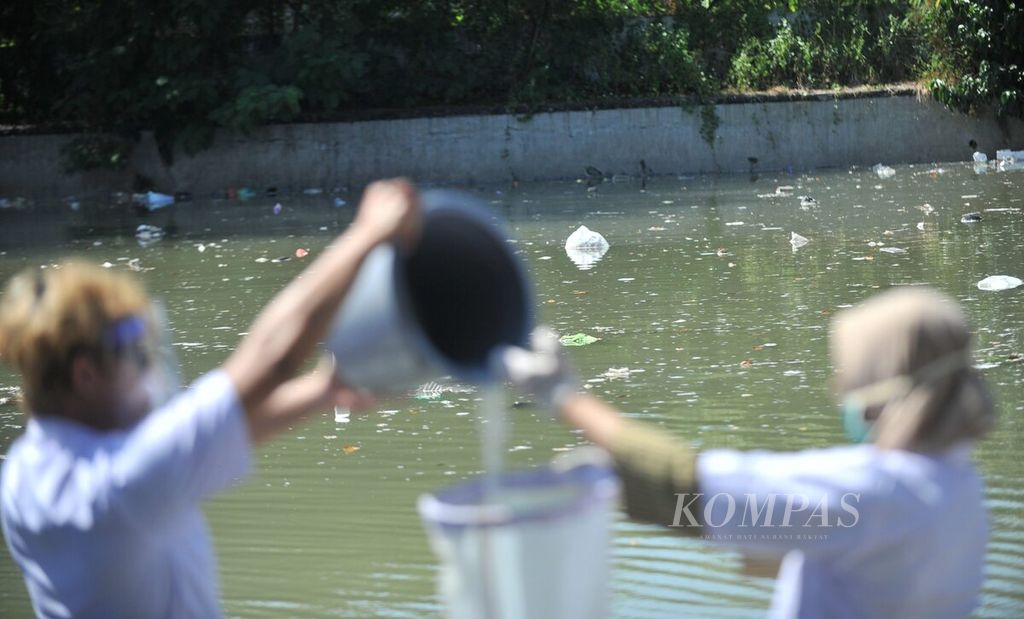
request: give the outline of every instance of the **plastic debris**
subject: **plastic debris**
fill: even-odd
[[[196,248],[199,253],[202,253],[206,251],[206,245],[202,243],[196,244]]]
[[[800,207],[805,210],[812,208],[818,207],[818,202],[815,198],[808,196],[799,196],[800,203]]]
[[[978,151],[973,153],[972,159],[976,163],[985,163],[989,160],[985,153]]]
[[[145,245],[151,244],[161,239],[165,236],[165,231],[157,226],[146,224],[141,224],[137,227],[135,235],[140,245],[147,246]]]
[[[916,208],[924,213],[926,216],[934,214],[935,210],[928,202],[923,204],[916,207]]]
[[[978,289],[988,291],[999,291],[1012,289],[1022,285],[1024,281],[1016,277],[1004,275],[995,275],[984,278],[976,284]]]
[[[72,196],[65,199],[65,201],[70,209],[76,212],[80,210],[81,204],[80,200]]]
[[[302,248],[297,248],[294,253],[296,257],[301,259],[302,258],[306,257],[309,253],[308,249]]]
[[[1024,171],[1024,158],[1010,158],[1006,159],[997,160],[997,168],[1000,172],[1017,171]]]
[[[895,170],[891,168],[880,163],[875,165],[872,169],[877,175],[878,177],[883,179],[890,178],[896,174]]]
[[[439,384],[435,382],[428,382],[417,389],[413,396],[414,399],[425,401],[431,401],[440,399],[444,392],[444,388]]]
[[[283,208],[282,204],[278,202],[273,207],[272,211],[274,215],[278,215],[282,212]]]
[[[891,246],[885,246],[881,247],[879,251],[891,254],[903,254],[907,253],[907,249],[903,248]]]
[[[1002,149],[996,151],[996,159],[999,161],[1015,160],[1019,162],[1024,161],[1024,150],[1019,150],[1015,151],[1010,149]]]
[[[335,197],[333,201],[333,202],[335,208],[339,208],[344,206],[348,203],[345,200],[339,197]]]
[[[311,187],[303,189],[303,194],[308,195],[318,195],[323,193],[323,189],[318,187]]]
[[[791,232],[790,242],[794,251],[808,244],[810,240],[794,232]]]
[[[969,224],[970,223],[977,223],[982,221],[981,213],[976,212],[965,213],[961,218],[961,223]]]
[[[587,270],[594,267],[603,257],[607,252],[610,246],[606,239],[600,234],[582,225],[569,236],[565,244],[565,252],[570,259],[580,270]]]
[[[916,228],[920,231],[925,231],[926,227],[924,222],[923,221],[917,223]]]
[[[566,249],[607,249],[610,245],[605,238],[599,233],[591,230],[582,224],[566,239],[565,246]]]
[[[349,423],[351,420],[350,416],[351,412],[350,410],[339,406],[334,406],[334,417],[335,423]]]
[[[559,338],[559,341],[563,346],[572,347],[586,346],[595,343],[601,339],[584,333],[577,333],[570,335],[566,335]]]
[[[256,191],[252,189],[247,187],[242,187],[237,192],[237,196],[239,200],[246,201],[256,197]]]
[[[174,203],[174,197],[170,195],[150,191],[142,194],[133,194],[132,199],[135,204],[150,211],[154,211],[170,205]]]

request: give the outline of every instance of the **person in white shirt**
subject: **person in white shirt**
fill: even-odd
[[[739,549],[757,558],[782,557],[771,608],[773,617],[965,617],[976,608],[982,583],[988,528],[983,482],[971,459],[972,443],[994,427],[993,405],[986,384],[972,364],[968,326],[956,302],[936,292],[918,287],[893,289],[837,316],[831,332],[831,345],[845,432],[857,444],[789,453],[709,449],[700,453],[665,432],[628,418],[593,396],[582,394],[553,332],[535,331],[532,351],[511,347],[502,356],[510,380],[560,413],[561,419],[610,452],[623,484],[624,506],[630,516]]]
[[[153,305],[133,276],[71,261],[57,268],[31,270],[12,278],[0,302],[0,358],[20,371],[27,428],[7,452],[0,483],[0,514],[7,546],[22,571],[35,613],[41,617],[220,617],[216,564],[211,539],[200,510],[201,502],[248,474],[253,446],[269,439],[312,412],[337,404],[358,407],[367,403],[367,396],[340,386],[329,363],[309,374],[296,376],[324,334],[366,255],[381,242],[415,243],[420,224],[416,192],[408,182],[397,180],[374,183],[366,189],[354,223],[267,305],[223,366],[205,375],[187,390],[154,410],[157,337]]]

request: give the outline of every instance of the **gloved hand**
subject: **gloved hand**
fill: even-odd
[[[557,411],[568,397],[579,390],[579,381],[571,367],[556,333],[549,328],[541,326],[535,329],[531,335],[531,350],[511,346],[501,353],[501,362],[506,375],[511,382],[542,405]]]

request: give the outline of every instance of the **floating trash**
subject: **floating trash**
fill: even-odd
[[[600,375],[603,377],[610,380],[623,379],[628,378],[631,374],[643,372],[643,370],[632,370],[626,366],[621,368],[610,368]]]
[[[791,232],[790,242],[794,251],[802,247],[803,247],[809,243],[809,239],[798,234],[794,232]]]
[[[889,246],[881,247],[879,251],[891,254],[903,254],[907,253],[907,249],[898,247]]]
[[[895,175],[896,171],[892,168],[879,163],[875,165],[872,169],[877,175],[878,177],[883,179],[890,178]]]
[[[162,239],[165,235],[165,231],[161,228],[157,226],[146,224],[140,224],[136,230],[135,236],[140,245],[146,246]]]
[[[250,188],[244,187],[237,191],[237,196],[239,200],[246,201],[256,197],[257,194],[255,190]]]
[[[1024,161],[1024,150],[1001,149],[996,151],[996,159],[1000,161],[1013,160],[1020,161]]]
[[[925,231],[926,229],[925,222],[919,222],[916,224],[916,228],[920,231]]]
[[[351,420],[350,416],[351,412],[350,410],[339,406],[334,406],[334,419],[336,423],[349,423]]]
[[[926,203],[915,207],[926,215],[926,216],[934,214],[935,210],[930,204]]]
[[[609,245],[608,241],[599,233],[588,228],[584,225],[580,225],[567,239],[565,245],[565,249],[607,249]]]
[[[417,389],[413,395],[414,399],[425,401],[431,401],[440,399],[444,392],[443,386],[435,382],[428,382]]]
[[[603,257],[610,247],[607,241],[601,234],[582,225],[568,237],[565,244],[565,251],[570,260],[581,270],[587,270],[593,268]]]
[[[302,258],[306,257],[309,253],[308,249],[302,248],[297,248],[294,253],[296,257],[301,259]]]
[[[808,196],[799,196],[800,203],[800,207],[805,210],[812,208],[818,207],[818,202],[815,198]]]
[[[972,158],[975,163],[985,163],[989,160],[985,153],[979,151],[973,152]]]
[[[345,200],[339,197],[335,197],[333,201],[333,202],[335,208],[339,208],[344,206],[348,203]]]
[[[283,208],[282,204],[278,201],[273,207],[272,211],[274,215],[278,215],[282,212]]]
[[[572,335],[566,335],[559,338],[559,342],[564,346],[571,347],[576,347],[589,345],[601,340],[599,338],[583,333],[577,333]]]
[[[132,199],[134,204],[149,211],[154,211],[170,205],[174,203],[174,197],[170,195],[150,191],[145,193],[133,194]]]
[[[1004,275],[993,275],[985,278],[977,283],[978,289],[986,291],[999,291],[1011,289],[1021,286],[1024,281],[1016,277]]]
[[[318,187],[311,187],[303,189],[303,194],[308,195],[319,195],[323,193],[323,189]]]
[[[970,223],[977,223],[982,221],[981,213],[977,212],[969,212],[971,213],[964,214],[961,218],[961,223],[969,224]]]

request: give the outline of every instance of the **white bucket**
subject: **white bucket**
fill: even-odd
[[[609,615],[609,544],[613,502],[618,494],[619,482],[607,464],[570,457],[547,467],[503,474],[497,480],[481,478],[420,497],[418,506],[433,548],[440,561],[439,588],[447,617],[454,619],[599,619]]]

